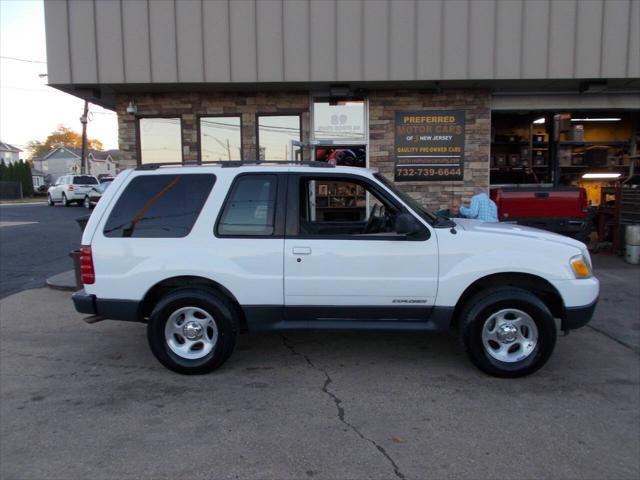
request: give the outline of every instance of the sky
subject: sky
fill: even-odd
[[[85,101],[47,86],[47,77],[40,78],[39,75],[47,73],[45,28],[44,23],[44,9],[42,0],[0,0],[0,140],[25,150],[20,158],[29,158],[24,145],[31,140],[43,140],[61,124],[80,132],[81,128],[80,118]],[[88,137],[102,141],[105,149],[117,148],[117,118],[115,113],[98,106],[89,104],[90,120],[87,126]]]

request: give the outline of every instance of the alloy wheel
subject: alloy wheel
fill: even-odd
[[[524,360],[534,351],[538,341],[538,328],[532,317],[524,311],[516,309],[504,309],[492,314],[484,323],[482,330],[482,343],[486,352],[495,359],[502,362],[512,363]]]
[[[169,316],[165,326],[165,341],[170,350],[175,354],[185,359],[192,360],[203,358],[213,350],[217,343],[219,334],[217,324],[211,315],[206,311],[200,308],[188,306],[178,309]]]

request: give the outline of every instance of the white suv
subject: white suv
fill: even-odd
[[[72,295],[77,311],[95,316],[89,322],[106,319],[146,322],[150,349],[163,365],[182,374],[205,373],[222,365],[232,353],[238,331],[269,332],[300,330],[458,331],[472,362],[486,373],[506,377],[524,376],[540,368],[552,354],[558,331],[583,327],[591,318],[599,295],[599,281],[592,275],[590,257],[583,243],[563,236],[516,225],[444,218],[433,215],[374,171],[352,167],[332,167],[324,163],[251,165],[236,162],[223,165],[167,166],[147,165],[120,173],[94,210],[82,237],[81,269],[84,289]]]
[[[49,187],[47,198],[49,206],[53,206],[57,201],[67,208],[71,203],[82,204],[95,186],[99,185],[98,179],[92,175],[76,175],[70,174],[59,177],[55,184]]]

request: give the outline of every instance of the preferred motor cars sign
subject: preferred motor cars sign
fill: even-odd
[[[396,112],[395,123],[395,181],[427,181],[462,180],[465,138],[465,112],[461,110],[435,110],[431,111]]]

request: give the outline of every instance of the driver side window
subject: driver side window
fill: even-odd
[[[306,178],[301,180],[299,209],[300,213],[299,224],[300,234],[312,236],[354,236],[394,234],[394,220],[397,212],[395,208],[382,200],[365,185],[348,179],[330,178],[322,178],[310,179]]]

